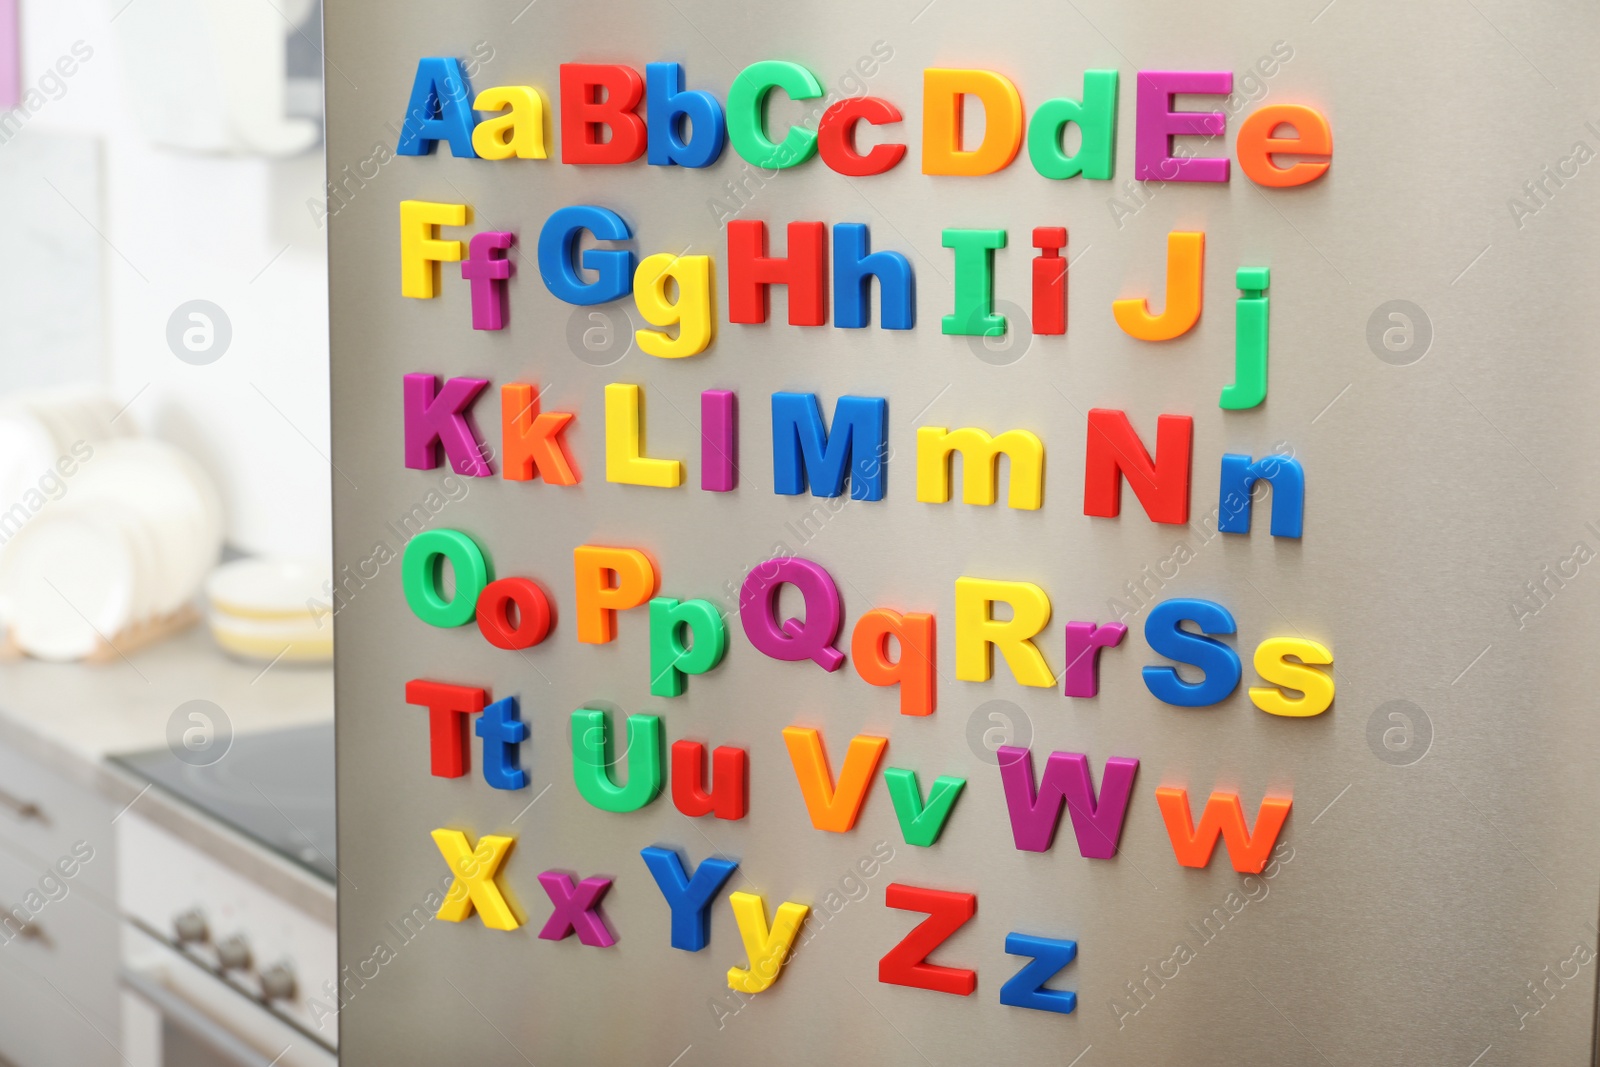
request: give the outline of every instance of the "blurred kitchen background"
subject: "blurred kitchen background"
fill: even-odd
[[[330,482],[325,227],[330,208],[322,148],[320,0],[0,0],[0,413],[0,1067],[324,1064],[334,1062],[339,1007],[362,982],[336,973],[331,648]]]

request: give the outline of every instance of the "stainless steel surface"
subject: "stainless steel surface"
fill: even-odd
[[[1593,163],[1555,184],[1541,170],[1595,146],[1597,16],[1592,6],[1419,3],[897,3],[421,3],[327,2],[329,178],[386,150],[330,221],[336,568],[356,567],[449,472],[403,467],[400,375],[417,371],[539,383],[545,410],[572,410],[581,487],[480,479],[436,517],[485,544],[500,575],[534,575],[554,594],[558,629],[526,655],[492,649],[473,628],[433,630],[407,611],[396,562],[360,584],[337,618],[341,962],[397,951],[343,1006],[340,1038],[348,1062],[642,1063],[969,1064],[1016,1058],[1066,1064],[1581,1064],[1592,1057],[1594,1006],[1600,852],[1600,721],[1594,713],[1600,581],[1574,547],[1599,548],[1597,178]],[[886,176],[851,181],[814,162],[773,177],[727,151],[710,171],[388,157],[419,56],[480,56],[474,86],[534,84],[556,106],[560,62],[684,62],[688,84],[724,99],[736,71],[761,58],[795,59],[834,88],[879,41],[893,52],[864,83],[900,108],[909,158]],[[672,701],[650,697],[645,617],[628,613],[613,645],[579,646],[572,623],[572,547],[586,542],[640,546],[656,555],[665,595],[719,599],[776,546],[822,563],[841,583],[847,626],[872,606],[939,614],[939,711],[915,721],[853,674],[766,660],[734,629],[726,662]],[[1130,589],[1219,600],[1236,616],[1243,659],[1266,637],[1304,634],[1334,649],[1339,696],[1329,713],[1303,722],[1260,714],[1241,690],[1216,708],[1175,709],[1147,694],[1141,609],[1122,648],[1105,654],[1098,699],[954,678],[953,583],[961,574],[1038,582],[1055,608],[1041,648],[1056,670],[1067,619],[1105,619]],[[716,258],[718,336],[704,356],[592,365],[568,348],[574,313],[633,311],[561,305],[540,284],[533,247],[549,212],[572,203],[610,206],[635,226],[639,253],[693,250]],[[1230,69],[1249,96],[1321,107],[1334,127],[1336,158],[1326,179],[1300,190],[1255,189],[1235,165],[1230,184],[1132,189],[1137,69]],[[1081,91],[1084,69],[1122,72],[1115,181],[1051,183],[1020,158],[990,179],[928,178],[919,174],[922,69],[991,67],[1015,81],[1026,106]],[[727,324],[725,245],[711,199],[780,231],[788,221],[868,222],[874,246],[907,253],[917,274],[917,326],[909,333],[789,327],[780,294],[767,326]],[[567,715],[590,702],[663,715],[665,734],[750,749],[750,815],[741,823],[685,819],[665,797],[629,816],[590,809],[572,786]],[[998,713],[1035,748],[1141,759],[1118,858],[1082,860],[1064,829],[1048,855],[1016,851],[986,734]],[[637,854],[648,844],[739,859],[736,887],[835,911],[768,990],[741,1007],[724,976],[747,960],[724,895],[703,953],[670,949],[667,908]],[[890,397],[888,498],[844,505],[773,495],[768,397],[777,390]],[[881,783],[848,835],[812,829],[779,736],[787,724],[823,726],[834,765],[852,733],[889,736],[888,765],[970,780],[937,847],[905,846]],[[940,330],[954,275],[942,227],[1005,227],[995,292],[1007,315],[1029,306],[1030,229],[1070,228],[1070,330],[1011,358]],[[1129,495],[1119,520],[1082,515],[1084,411],[1123,407],[1149,442],[1159,412],[1195,416],[1192,526],[1153,525]],[[447,268],[436,301],[400,297],[396,203],[410,198],[472,204],[471,227],[519,234],[508,330],[472,332],[467,287]],[[918,425],[1033,429],[1049,453],[1042,511],[916,503],[913,436]],[[403,683],[419,676],[482,686],[522,700],[528,789],[498,793],[480,777],[429,778],[425,712],[404,704]],[[1282,861],[1271,879],[1243,880],[1219,854],[1203,872],[1177,866],[1152,795],[1159,785],[1238,789],[1252,814],[1265,791],[1293,793]],[[391,931],[447,874],[428,831],[445,826],[518,837],[499,879],[529,919],[516,934],[435,921],[400,945]],[[978,993],[966,999],[879,984],[876,964],[916,920],[883,907],[889,881],[978,893],[978,914],[934,959],[978,969]],[[1305,537],[1207,535],[1222,452],[1261,453],[1290,444],[1309,476]],[[1166,233],[1205,230],[1207,307],[1197,330],[1161,346],[1132,342],[1112,322],[1112,299],[1162,290]],[[687,460],[687,487],[671,492],[604,481],[602,388],[611,381],[646,385],[650,452]],[[1271,265],[1271,396],[1259,410],[1223,413],[1215,401],[1232,374],[1234,268]],[[996,994],[1023,962],[1002,952],[1011,930],[1077,939],[1079,956],[1056,983],[1081,998],[1067,1018],[1001,1007]],[[535,875],[550,868],[617,879],[603,907],[620,940],[604,951],[534,937],[550,910]],[[739,390],[743,476],[735,494],[698,491],[698,393]],[[1381,347],[1389,300],[1421,307],[1432,337],[1419,361]],[[853,872],[879,840],[895,850],[874,879]],[[1548,193],[1518,223],[1508,204],[1541,179]],[[498,452],[500,419],[486,392],[477,426]],[[1244,79],[1282,41],[1293,58]]]

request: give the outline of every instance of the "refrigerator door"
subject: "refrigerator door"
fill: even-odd
[[[1600,673],[1589,645],[1600,621],[1596,234],[1600,234],[1598,19],[1590,5],[1099,2],[536,3],[326,0],[329,195],[311,205],[329,224],[335,510],[342,1050],[350,1063],[953,1064],[1015,1059],[1066,1064],[1572,1064],[1593,1056],[1600,871]],[[731,144],[711,167],[567,165],[560,65],[673,63],[724,106],[739,72],[764,59],[803,65],[825,95],[766,98],[768,135],[817,126],[823,106],[868,95],[894,104],[901,122],[857,127],[857,147],[909,146],[886,174],[851,178],[815,159],[787,169],[748,163]],[[1084,97],[1086,70],[1119,72],[1112,178],[1045,178],[1026,134],[1012,164],[986,177],[923,174],[925,70],[994,70],[1015,85],[1030,126],[1047,100]],[[540,277],[539,234],[553,211],[577,204],[617,212],[633,240],[579,245],[711,257],[715,339],[693,358],[655,358],[633,337],[646,323],[631,297],[586,307],[560,301]],[[837,251],[829,256],[827,326],[797,327],[794,293],[775,285],[765,324],[730,323],[729,226],[764,221],[770,256],[789,256],[812,221],[867,224],[873,249],[902,253],[915,277],[915,328],[881,330],[882,285],[874,285],[869,329],[837,328]],[[715,604],[729,630],[726,658],[676,697],[653,695],[648,610],[620,611],[613,642],[580,642],[573,550],[584,545],[637,548],[653,561],[661,596]],[[414,534],[461,530],[483,547],[494,575],[534,578],[554,610],[549,637],[523,651],[495,648],[475,625],[429,626],[407,606],[401,560]],[[473,87],[533,86],[547,101],[546,160],[395,154],[420,58],[456,57]],[[776,494],[771,397],[813,393],[831,427],[840,397],[888,398],[884,499]],[[1102,802],[1112,757],[1139,761],[1114,855],[1086,859],[1069,810],[1047,852],[1018,849],[1000,765],[1004,746],[1029,748],[1036,782],[1052,753],[1083,754]],[[1186,522],[1154,523],[1131,491],[1115,519],[1084,514],[1093,410],[1121,411],[1152,453],[1161,415],[1192,418],[1192,485]],[[402,297],[400,202],[468,205],[468,221],[437,236],[514,233],[504,329],[473,330],[472,286],[446,261],[433,299]],[[1045,447],[1042,508],[1007,507],[1013,459],[990,506],[918,500],[918,427],[1031,431]],[[763,655],[740,619],[740,586],[776,555],[822,566],[841,596],[840,670]],[[494,788],[474,733],[461,777],[434,776],[428,710],[406,699],[414,679],[472,687],[520,702],[522,789]],[[957,660],[957,578],[1036,584],[1052,613],[1038,640],[1048,684],[1021,685],[1003,655],[983,682]],[[1174,138],[1176,155],[1231,161],[1226,183],[1137,179],[1140,120],[1160,121],[1161,93],[1141,104],[1140,71],[1232,72],[1232,95],[1175,95],[1171,110],[1226,114],[1224,136]],[[406,466],[406,374],[488,380],[471,416],[492,475]],[[899,690],[864,683],[851,632],[872,608],[935,615],[936,713],[901,716]],[[1220,703],[1188,708],[1156,699],[1142,671],[1171,666],[1190,685],[1202,675],[1156,651],[1181,644],[1157,606],[1183,597],[1222,605],[1236,625],[1207,628],[1242,664],[1239,683]],[[1332,168],[1314,183],[1279,189],[1249,180],[1235,145],[1249,115],[1278,103],[1313,106],[1332,126]],[[891,884],[976,896],[976,910],[928,961],[977,974],[970,997],[880,981],[880,963],[927,915],[887,904]],[[1212,793],[1237,794],[1250,828],[1293,798],[1268,864],[1241,874],[1237,839],[1199,868],[1180,864],[1156,790],[1183,788],[1195,821]],[[637,811],[602,811],[579,792],[572,715],[606,711],[615,782],[644,771],[623,717],[659,716],[661,794]],[[853,830],[816,829],[782,732],[818,728],[834,782],[853,736],[888,738]],[[566,412],[577,485],[505,479],[500,390],[527,383],[542,412]],[[433,919],[452,872],[431,834],[514,838],[493,876],[520,928]],[[1305,470],[1304,536],[1271,535],[1272,498],[1258,497],[1249,534],[1229,533],[1223,456],[1279,454]],[[1259,711],[1258,646],[1274,637],[1316,641],[1332,652],[1333,706],[1308,718]],[[1167,307],[1169,233],[1204,233],[1204,303],[1194,329],[1159,344],[1128,336],[1111,307],[1125,297]],[[739,863],[711,904],[705,949],[673,948],[671,912],[640,852],[651,846]],[[748,751],[748,814],[736,820],[680,812],[667,748],[681,740]],[[736,892],[811,908],[778,980],[755,995],[729,989],[729,969],[753,966],[729,899]],[[678,489],[607,481],[607,387],[641,386],[645,456],[683,461]],[[1026,957],[1005,951],[1012,933],[1075,943],[1076,955],[1047,986],[1077,993],[1070,1015],[1003,1002]],[[946,333],[976,276],[949,230],[1004,230],[991,285],[1004,336]],[[937,844],[908,843],[882,772],[914,769],[922,803],[940,775],[966,780]],[[557,909],[539,875],[612,879],[591,944],[538,937]],[[737,488],[703,491],[702,393],[738,393]],[[1066,333],[1035,333],[1033,229],[1066,228]],[[1121,620],[1130,632],[1100,654],[1097,697],[1065,696],[1067,623]],[[1265,403],[1241,410],[1220,401],[1264,291],[1270,361]],[[993,122],[969,96],[963,125],[969,148]],[[817,614],[786,588],[782,615]]]

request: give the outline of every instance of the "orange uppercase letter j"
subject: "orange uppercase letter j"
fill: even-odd
[[[1166,305],[1160,316],[1151,313],[1148,300],[1141,298],[1120,299],[1113,302],[1113,310],[1117,323],[1125,333],[1140,340],[1153,341],[1171,340],[1189,331],[1198,321],[1202,308],[1203,286],[1204,234],[1197,232],[1170,232],[1168,236],[1167,260]]]

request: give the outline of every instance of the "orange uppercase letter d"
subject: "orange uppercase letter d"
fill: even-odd
[[[993,71],[931,68],[924,70],[924,112],[922,168],[923,174],[977,176],[998,172],[1011,164],[1021,146],[1024,126],[1022,100],[1013,82]],[[985,124],[983,141],[974,149],[966,150],[963,143],[963,108],[966,95],[976,96],[982,104]]]

